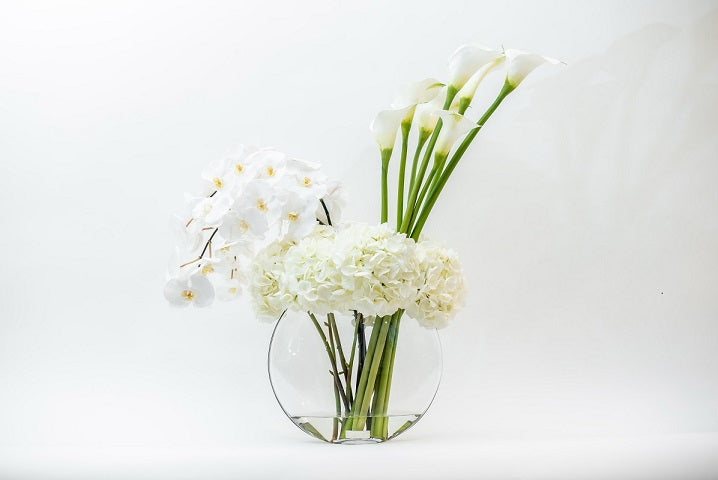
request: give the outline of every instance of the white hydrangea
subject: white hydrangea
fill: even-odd
[[[389,315],[406,306],[416,298],[417,292],[423,287],[423,278],[414,241],[396,232],[386,225],[367,225],[355,223],[346,225],[336,230],[330,227],[319,226],[309,235],[286,249],[279,242],[264,250],[255,260],[250,289],[257,314],[263,317],[276,315],[285,309],[313,312],[319,314],[340,311],[357,310],[367,317]]]
[[[423,326],[429,328],[445,328],[464,304],[466,292],[465,281],[457,255],[454,251],[427,240],[422,240],[417,245],[417,253],[423,278],[423,284],[415,301],[410,304],[407,309],[407,314],[415,319]]]
[[[405,235],[397,233],[386,224],[372,225],[353,223],[339,231],[333,259],[340,273],[342,304],[345,310],[357,310],[366,316],[379,316],[390,315],[405,307],[407,302],[412,300],[422,285],[422,277],[416,253],[416,243]]]
[[[272,322],[278,319],[285,310],[289,300],[286,295],[287,290],[283,278],[283,267],[282,260],[287,251],[293,245],[285,242],[275,242],[262,249],[253,259],[250,270],[250,282],[249,289],[253,308],[259,319],[265,321]]]

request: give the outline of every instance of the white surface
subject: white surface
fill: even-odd
[[[563,478],[709,478],[718,476],[718,375],[718,188],[718,59],[715,54],[718,19],[715,2],[413,2],[410,10],[401,2],[295,3],[27,2],[4,3],[0,17],[0,248],[4,253],[0,295],[0,478],[159,477],[171,478],[277,477],[326,475],[330,465],[372,465],[394,476],[408,467],[418,477]],[[366,125],[403,82],[444,74],[444,61],[456,46],[470,40],[531,50],[566,60],[569,66],[537,72],[501,107],[465,158],[426,231],[454,246],[463,257],[471,292],[470,305],[443,335],[445,375],[436,402],[424,419],[395,443],[374,447],[325,446],[311,441],[283,418],[266,380],[265,357],[271,329],[254,321],[245,304],[221,305],[205,311],[171,311],[160,296],[170,245],[168,217],[181,206],[183,192],[195,188],[201,167],[241,143],[270,145],[323,164],[330,174],[345,181],[352,204],[346,217],[375,222],[378,211],[378,159]]]
[[[215,448],[154,448],[120,447],[101,449],[94,448],[26,449],[9,452],[15,455],[4,467],[8,478],[25,478],[34,474],[43,478],[92,479],[96,478],[119,479],[133,478],[150,479],[258,478],[275,479],[391,478],[402,479],[486,479],[509,478],[581,479],[625,478],[638,479],[714,479],[718,463],[715,452],[718,447],[718,435],[695,434],[664,436],[552,441],[491,441],[474,437],[402,438],[384,445],[348,446],[322,444],[308,439],[283,439],[277,442]]]

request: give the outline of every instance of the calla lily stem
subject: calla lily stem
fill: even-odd
[[[415,210],[419,207],[416,203],[419,192],[440,131],[442,126],[442,120],[439,118],[431,136],[416,178],[410,193],[410,195],[399,232],[409,233],[411,220]],[[447,89],[445,102],[443,109],[445,110],[449,109],[454,98],[458,92],[457,89],[450,85]]]
[[[401,224],[403,216],[405,174],[408,144],[408,139],[411,126],[411,122],[401,124],[402,139],[399,171],[398,178],[397,201],[397,227]]]
[[[381,186],[382,197],[381,216],[381,223],[386,223],[388,220],[388,169],[389,163],[392,153],[392,149],[383,149],[381,152],[382,165]]]
[[[415,225],[411,233],[411,238],[417,240],[420,235],[426,221],[438,197],[453,171],[467,149],[485,123],[502,102],[515,88],[506,81],[503,87],[496,99],[479,120],[477,128],[470,131],[456,150],[434,186],[431,190],[421,211],[418,217]]]

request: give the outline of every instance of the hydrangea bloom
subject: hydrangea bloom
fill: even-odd
[[[417,252],[423,277],[423,285],[415,301],[408,306],[407,313],[425,327],[430,328],[444,328],[464,304],[466,291],[465,282],[457,254],[453,251],[427,240],[422,240],[417,245]]]
[[[319,226],[297,243],[282,241],[271,244],[258,254],[252,265],[250,291],[256,313],[261,318],[274,321],[285,310],[309,311],[321,315],[333,312],[359,311],[369,320],[376,316],[390,315],[400,309],[405,309],[423,325],[429,328],[440,328],[446,325],[462,304],[464,293],[464,283],[456,253],[425,241],[417,243],[385,225],[371,225],[353,223],[336,228]]]

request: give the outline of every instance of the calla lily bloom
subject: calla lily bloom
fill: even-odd
[[[391,109],[402,109],[408,107],[415,107],[419,104],[423,104],[432,100],[436,97],[444,85],[434,78],[428,78],[421,81],[410,84],[395,98],[391,105]],[[401,123],[411,123],[414,114],[415,108],[410,108]]]
[[[519,50],[510,49],[506,50],[507,66],[507,76],[506,81],[512,88],[516,88],[533,70],[545,63],[557,64],[562,62],[555,59]]]
[[[371,124],[370,128],[381,151],[392,151],[395,143],[397,132],[404,118],[410,110],[413,110],[414,106],[408,106],[403,108],[397,109],[386,110],[379,112]]]
[[[435,128],[439,118],[438,112],[442,110],[446,95],[447,87],[442,87],[434,98],[429,102],[418,105],[417,104],[415,116],[415,124],[418,125],[420,132],[426,135],[431,133]]]
[[[445,111],[441,111],[436,114],[442,119],[443,126],[438,136],[435,148],[435,155],[445,158],[448,154],[456,141],[471,130],[478,127],[476,123],[470,120],[463,115],[453,112]]]
[[[450,76],[449,86],[454,88],[456,91],[460,90],[479,69],[488,64],[503,56],[502,52],[479,45],[463,45],[456,50],[449,59],[449,78]]]
[[[459,113],[463,113],[467,109],[473,98],[479,85],[488,74],[502,64],[505,58],[502,52],[495,59],[484,65],[477,70],[464,85],[458,93],[455,100]]]

